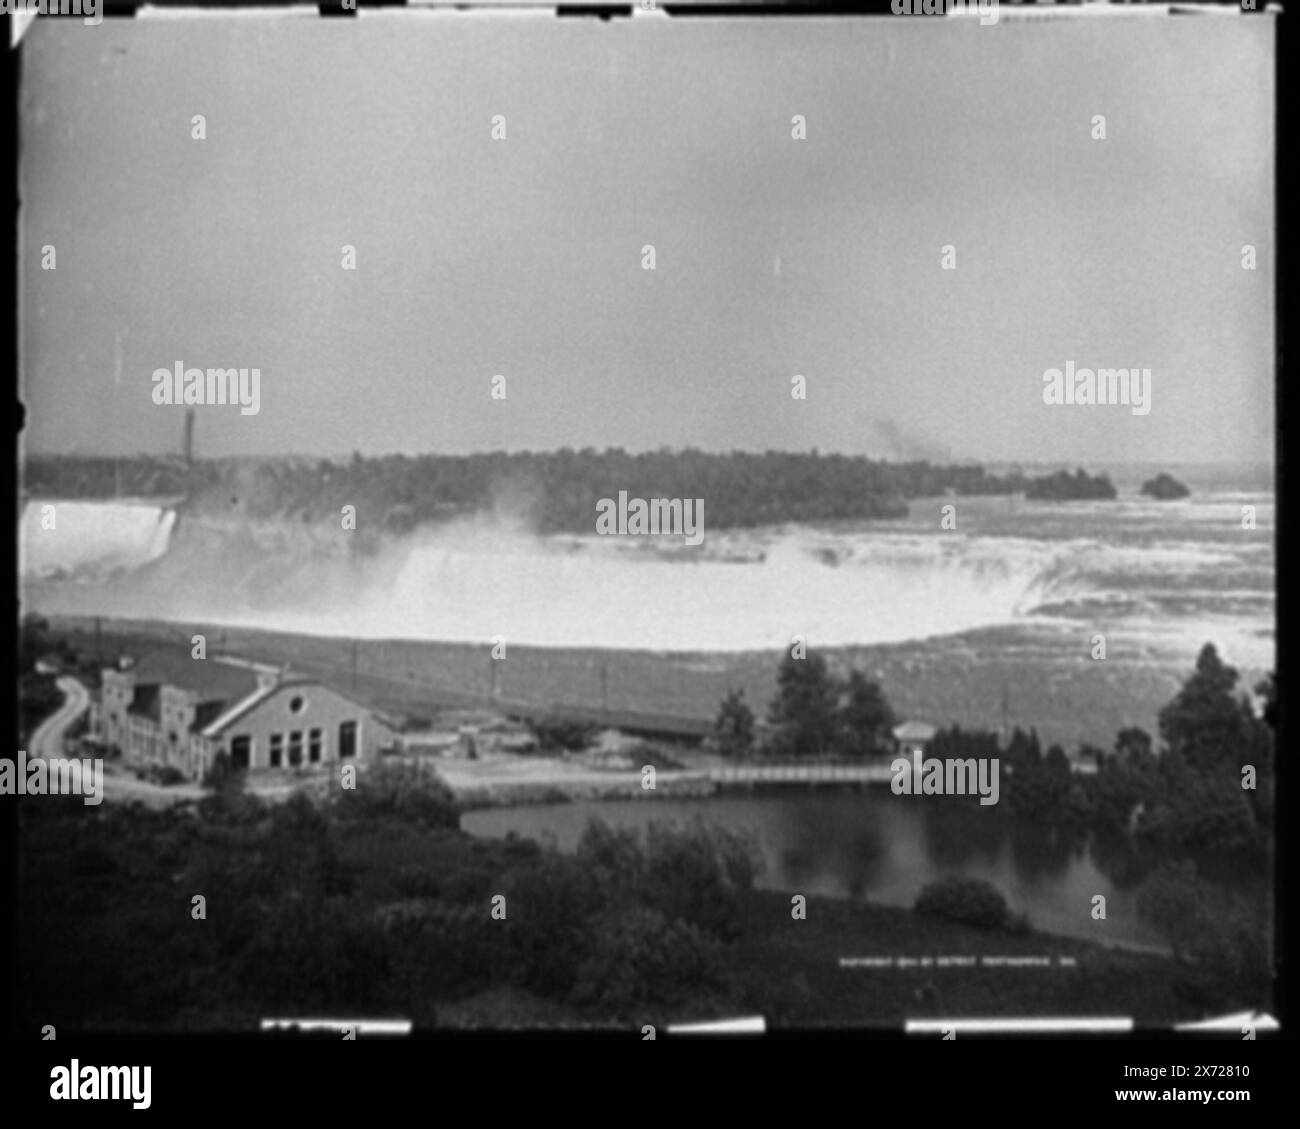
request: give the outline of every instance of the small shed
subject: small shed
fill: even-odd
[[[895,727],[892,731],[898,755],[910,756],[915,752],[923,753],[937,731],[934,727],[925,723],[913,720],[909,720]]]

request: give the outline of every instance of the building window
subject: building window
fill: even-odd
[[[303,736],[302,731],[292,731],[289,735],[289,764],[294,767],[299,766],[302,762]]]
[[[231,759],[234,769],[244,770],[250,768],[251,754],[251,738],[245,734],[234,738],[231,744]]]
[[[354,720],[340,723],[339,730],[339,760],[349,759],[356,754],[356,738],[357,724]]]
[[[282,761],[283,739],[283,734],[278,732],[270,734],[269,743],[269,763],[272,768],[277,768],[281,766]]]
[[[323,733],[321,728],[314,728],[309,731],[308,759],[311,764],[319,763],[322,756],[322,747]]]
[[[301,713],[305,704],[304,699],[300,696],[295,696],[290,702],[290,709],[295,715]]]

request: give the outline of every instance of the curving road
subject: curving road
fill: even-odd
[[[29,739],[28,758],[60,758],[64,756],[64,737],[67,729],[90,705],[89,691],[77,680],[69,676],[61,676],[55,682],[64,695],[64,702],[54,713],[41,722]]]

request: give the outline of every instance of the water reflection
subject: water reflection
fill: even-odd
[[[925,884],[952,875],[985,879],[1002,892],[1013,912],[1026,913],[1035,929],[1097,939],[1096,923],[1089,913],[1095,894],[1107,897],[1107,938],[1160,945],[1162,938],[1138,912],[1137,893],[1155,862],[1137,853],[1125,836],[1093,837],[1076,828],[1053,825],[1025,825],[999,807],[901,796],[879,789],[862,792],[785,791],[697,800],[606,801],[475,811],[462,816],[462,826],[475,835],[501,836],[512,830],[528,838],[550,833],[561,850],[571,851],[590,819],[599,818],[616,827],[641,827],[652,821],[687,823],[699,817],[735,830],[748,829],[760,844],[764,865],[760,886],[808,895],[862,898],[888,905],[911,906]]]

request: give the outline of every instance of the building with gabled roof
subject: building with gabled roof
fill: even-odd
[[[290,671],[228,658],[197,659],[159,651],[134,664],[102,671],[102,689],[91,710],[92,732],[105,743],[117,745],[128,758],[174,766],[192,778],[200,778],[219,752],[226,752],[235,766],[249,769],[306,767],[355,758],[370,758],[395,739],[392,731],[363,705],[314,679],[292,675]]]

